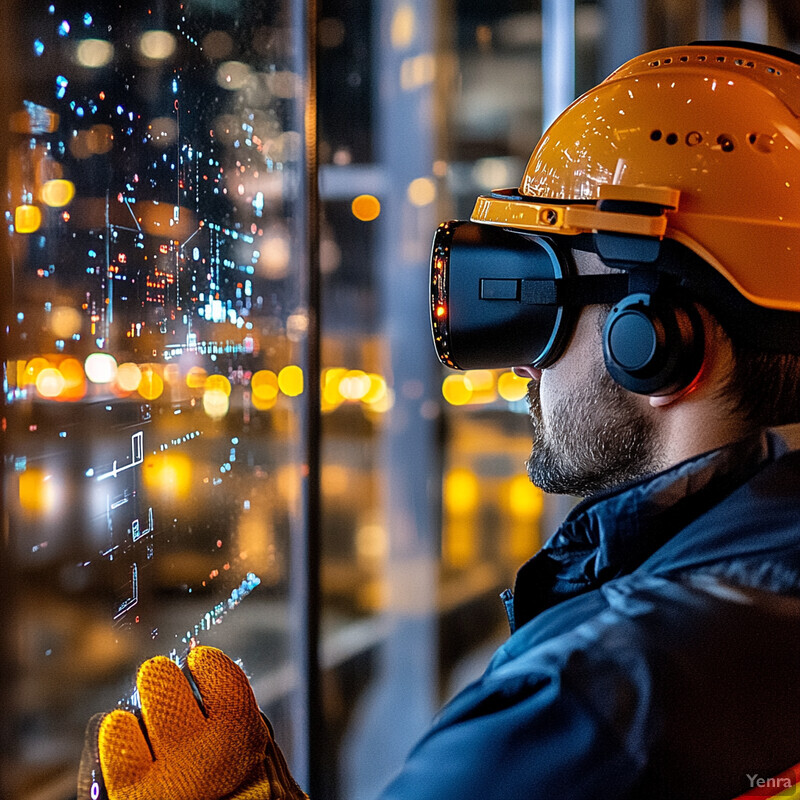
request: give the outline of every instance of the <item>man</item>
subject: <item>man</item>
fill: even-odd
[[[577,493],[586,498],[518,575],[514,592],[505,595],[512,633],[481,677],[446,706],[382,797],[386,800],[461,798],[729,798],[753,788],[784,789],[800,756],[800,463],[766,427],[800,420],[800,60],[788,53],[734,43],[700,43],[649,53],[626,64],[569,108],[544,134],[517,189],[479,197],[471,222],[442,225],[433,244],[431,302],[435,345],[443,362],[454,367],[509,367],[528,378],[534,441],[528,468],[532,481],[547,491]],[[219,651],[199,648],[188,659],[208,714],[203,719],[178,668],[161,658],[143,665],[139,685],[154,761],[133,717],[117,711],[90,727],[112,798],[300,796],[256,711],[244,679]],[[84,792],[100,771],[89,753],[82,768]],[[209,788],[203,776],[238,771]]]

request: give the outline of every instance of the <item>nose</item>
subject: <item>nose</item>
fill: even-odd
[[[542,370],[529,365],[513,366],[513,371],[518,377],[531,379],[538,382],[541,378]]]

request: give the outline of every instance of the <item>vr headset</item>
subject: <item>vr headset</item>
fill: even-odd
[[[544,369],[560,358],[569,342],[580,308],[594,304],[611,305],[603,333],[603,346],[606,365],[613,378],[628,390],[643,394],[666,394],[688,385],[698,374],[703,358],[703,324],[691,298],[679,289],[675,281],[656,268],[661,244],[658,238],[612,233],[586,233],[575,235],[548,235],[469,221],[452,221],[441,224],[434,235],[431,259],[430,310],[434,346],[441,363],[454,369],[491,369],[528,365]],[[607,265],[620,268],[620,272],[598,275],[576,275],[570,248],[595,251]]]
[[[587,276],[577,276],[567,247],[554,237],[518,232],[466,221],[450,221],[440,225],[434,237],[431,261],[431,319],[434,342],[440,362],[454,369],[500,368],[525,365],[543,368],[553,363],[562,353],[580,308],[595,303],[616,303],[628,293],[630,280],[627,274]]]

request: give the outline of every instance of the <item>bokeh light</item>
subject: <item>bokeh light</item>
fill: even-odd
[[[181,378],[179,365],[175,363],[168,363],[163,366],[162,376],[166,384],[177,385],[180,381]]]
[[[275,400],[278,394],[279,388],[278,377],[272,370],[259,370],[251,377],[251,389],[253,397],[263,401],[268,401]]]
[[[345,26],[341,19],[334,17],[324,17],[319,22],[318,31],[320,47],[332,49],[340,46],[345,41],[346,30]]]
[[[345,401],[339,390],[340,381],[348,371],[343,368],[335,367],[323,370],[322,377],[322,411],[331,411]]]
[[[41,225],[42,217],[40,209],[36,205],[23,204],[16,207],[14,217],[14,226],[17,233],[25,234],[37,231]]]
[[[385,379],[380,375],[373,373],[368,374],[370,385],[369,389],[361,399],[365,404],[372,405],[378,404],[385,400],[388,391]]]
[[[410,203],[415,206],[420,207],[427,206],[434,202],[436,195],[436,186],[432,178],[426,177],[421,177],[412,181],[409,185],[407,191],[407,195]]]
[[[111,354],[100,352],[89,354],[84,363],[84,367],[87,378],[93,383],[100,384],[104,384],[112,382],[116,376],[117,368],[117,363],[115,358]]]
[[[291,254],[290,238],[288,229],[281,223],[275,223],[266,230],[262,242],[259,264],[265,277],[274,280],[282,279],[287,275]]]
[[[82,399],[86,393],[86,383],[83,365],[78,359],[71,357],[66,357],[58,366],[59,371],[63,377],[64,381],[64,387],[59,396],[59,400],[66,401],[76,401]]]
[[[206,391],[218,391],[223,393],[227,397],[229,397],[232,389],[230,380],[227,377],[220,374],[212,374],[206,378],[204,387]]]
[[[71,181],[63,179],[54,179],[44,183],[39,194],[42,200],[47,206],[58,208],[65,206],[71,202],[75,194],[75,186]]]
[[[118,366],[116,377],[117,386],[125,392],[131,392],[136,391],[140,384],[142,377],[142,372],[137,364],[130,362],[126,362]]]
[[[87,131],[82,132],[85,137],[85,146],[89,153],[93,155],[102,155],[110,152],[113,146],[114,132],[110,125],[104,124],[98,124],[93,126]]]
[[[165,148],[171,145],[177,140],[178,132],[177,124],[174,119],[167,117],[157,117],[152,120],[148,126],[148,135],[151,142],[155,145],[161,148]]]
[[[52,331],[57,338],[66,339],[71,337],[80,331],[82,319],[80,312],[76,309],[68,306],[57,306],[52,309],[49,318],[49,324]]]
[[[221,64],[217,69],[216,78],[217,84],[222,88],[230,90],[237,90],[245,86],[251,74],[251,69],[247,64],[237,61],[228,61]]]
[[[160,495],[166,499],[185,499],[190,495],[192,476],[192,460],[183,454],[175,453],[150,454],[144,461],[142,472],[144,482],[148,489]]]
[[[416,15],[413,7],[407,3],[401,3],[396,9],[391,22],[390,35],[392,45],[396,50],[405,49],[409,47],[413,40],[416,32]]]
[[[378,566],[384,561],[389,549],[389,540],[385,527],[377,523],[367,523],[359,527],[356,532],[355,544],[356,552],[359,562],[364,562],[364,566]]]
[[[174,36],[170,32],[162,30],[150,30],[142,34],[139,41],[139,51],[147,58],[153,60],[163,60],[169,58],[174,52],[176,48],[176,41]]]
[[[304,387],[304,378],[303,373],[300,367],[295,365],[290,365],[283,368],[278,375],[278,381],[280,390],[286,395],[292,397],[302,394]]]
[[[478,479],[474,472],[466,468],[456,468],[447,473],[444,480],[443,497],[446,510],[451,516],[462,516],[474,513],[478,506],[480,490]]]
[[[35,385],[37,377],[41,371],[52,366],[48,360],[42,357],[34,357],[26,363],[24,374],[24,382],[28,385]]]
[[[202,47],[204,52],[209,58],[216,59],[221,59],[226,57],[233,51],[233,39],[227,32],[219,30],[214,30],[207,34],[202,41]]]
[[[59,396],[65,387],[65,381],[63,376],[57,368],[53,367],[47,367],[38,373],[35,384],[38,392],[43,397],[53,399]]]
[[[217,388],[206,389],[203,395],[203,407],[206,414],[213,419],[221,419],[228,413],[229,407],[229,397],[224,390]]]
[[[142,368],[141,379],[137,388],[139,394],[147,400],[155,400],[163,394],[164,388],[164,382],[160,375],[150,366],[146,366]]]
[[[19,500],[21,508],[25,511],[32,514],[47,514],[53,512],[59,506],[58,487],[57,481],[53,480],[52,476],[44,470],[36,468],[29,468],[19,475]]]
[[[465,373],[465,377],[468,381],[474,393],[483,392],[491,392],[494,388],[494,374],[489,370],[469,370]]]
[[[371,382],[369,377],[363,370],[350,370],[340,379],[339,390],[340,394],[347,400],[362,400],[370,390],[371,386]]]
[[[499,377],[497,383],[497,389],[500,396],[507,401],[512,402],[522,399],[527,395],[528,387],[528,379],[519,377],[512,372],[504,372]]]
[[[112,59],[114,55],[114,48],[113,44],[105,40],[99,39],[85,39],[78,43],[76,50],[76,59],[80,65],[92,69],[97,69],[107,65]]]
[[[207,377],[207,373],[204,368],[197,366],[193,366],[187,371],[186,380],[187,387],[194,389],[204,389]]]
[[[271,397],[267,397],[251,393],[251,400],[253,407],[260,411],[266,411],[272,409],[277,403],[277,393]]]
[[[543,510],[544,496],[542,490],[532,484],[527,475],[521,474],[511,478],[508,489],[508,504],[510,513],[517,519],[528,521],[535,521],[540,517]]]
[[[467,404],[471,399],[473,395],[472,385],[465,375],[461,374],[449,375],[444,379],[442,386],[442,393],[446,401],[452,405],[457,406]]]
[[[298,75],[288,70],[279,70],[267,74],[268,78],[269,88],[276,97],[287,99],[291,99],[298,95],[302,82]],[[287,131],[287,134],[296,133],[296,132]]]
[[[371,221],[375,219],[380,215],[381,207],[380,202],[375,196],[368,194],[363,194],[354,198],[351,204],[351,211],[356,218],[362,221]]]

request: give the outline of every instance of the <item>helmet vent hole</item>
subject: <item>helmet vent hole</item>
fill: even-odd
[[[726,61],[726,57],[724,56],[717,56],[716,59],[717,62],[723,63]]]
[[[676,133],[669,133],[666,137],[665,141],[669,145],[673,145],[677,143],[678,137]]]
[[[650,139],[653,141],[658,141],[660,140],[662,136],[662,132],[660,130],[656,129],[652,131],[651,130]]]
[[[660,66],[660,61],[656,60],[649,62],[649,66],[652,67],[656,67]]]
[[[692,131],[687,134],[685,140],[687,146],[694,146],[702,142],[703,137],[701,133],[697,131]]]
[[[767,154],[772,152],[776,141],[769,134],[763,133],[758,134],[754,132],[748,135],[747,140],[754,150],[760,153]]]
[[[663,61],[664,64],[670,64],[672,63],[672,59],[670,58],[665,58]]]
[[[720,147],[723,152],[730,152],[734,150],[735,145],[733,139],[728,135],[724,134],[720,134],[717,138],[717,143]]]
[[[680,57],[680,61],[684,63],[688,61],[689,60],[688,56],[685,55]]]
[[[705,55],[699,55],[696,59],[700,62],[705,62],[707,58]]]

